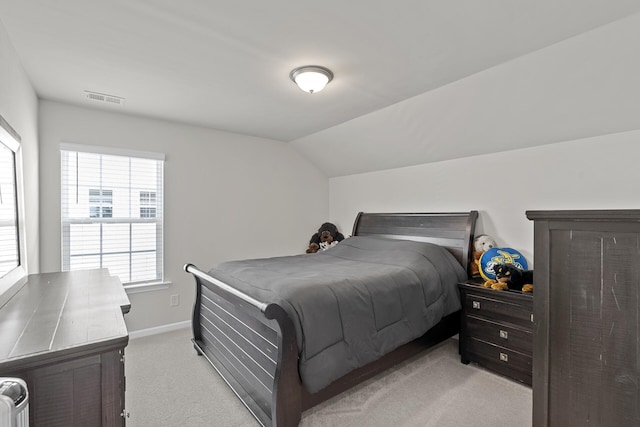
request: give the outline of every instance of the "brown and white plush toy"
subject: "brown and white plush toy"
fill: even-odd
[[[323,223],[317,233],[312,236],[310,240],[308,250],[307,248],[306,253],[315,253],[321,250],[325,250],[333,246],[344,239],[344,235],[340,233],[335,225],[331,223]]]
[[[533,270],[524,270],[519,268],[512,264],[496,264],[493,268],[496,278],[495,280],[489,280],[485,282],[484,287],[491,288],[495,290],[514,290],[533,293]]]
[[[473,260],[470,267],[472,277],[480,274],[480,259],[483,253],[488,250],[497,246],[495,240],[494,240],[486,234],[482,234],[477,236],[474,240]]]

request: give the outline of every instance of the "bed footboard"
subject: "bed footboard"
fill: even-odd
[[[298,426],[301,416],[301,386],[298,370],[298,350],[294,327],[291,319],[280,305],[263,303],[212,277],[191,264],[186,264],[183,269],[196,278],[196,297],[192,322],[194,346],[197,352],[205,357],[250,411],[263,426]]]

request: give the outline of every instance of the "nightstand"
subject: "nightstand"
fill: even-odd
[[[498,291],[483,287],[481,279],[467,281],[458,285],[461,293],[462,309],[461,329],[459,339],[459,350],[462,363],[474,362],[492,371],[528,385],[532,384],[533,305],[533,295],[514,291]]]

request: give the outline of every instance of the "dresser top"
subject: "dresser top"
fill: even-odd
[[[526,211],[527,218],[531,220],[560,220],[583,221],[621,221],[630,222],[640,221],[640,210],[545,210],[541,211]]]
[[[109,275],[107,268],[68,272],[48,273],[29,275],[25,284],[0,310],[0,371],[26,367],[58,356],[66,357],[74,353],[81,354],[98,351],[102,348],[124,347],[128,342],[128,333],[124,320],[123,313],[128,312],[131,305],[118,277]]]

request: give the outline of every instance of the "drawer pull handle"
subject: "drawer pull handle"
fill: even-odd
[[[475,309],[480,309],[480,302],[478,301],[472,301],[472,308]]]
[[[499,358],[500,356],[500,361],[507,362],[508,362],[508,354],[502,353],[500,353]]]
[[[500,330],[499,333],[500,338],[504,339],[508,339],[508,331]]]

